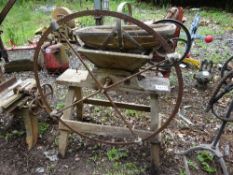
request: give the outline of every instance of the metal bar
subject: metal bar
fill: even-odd
[[[7,64],[9,61],[7,50],[5,49],[1,36],[0,37],[0,58],[1,60],[1,56]]]
[[[17,1],[15,0],[8,0],[7,4],[5,6],[1,12],[0,15],[0,25],[1,25],[8,13],[11,9],[15,3]]]
[[[145,105],[141,105],[133,103],[126,103],[113,101],[116,105],[117,107],[121,108],[125,108],[135,110],[141,111],[150,112],[150,107]],[[86,99],[85,98],[84,103],[89,104],[97,105],[102,106],[112,106],[109,101],[105,100],[94,99],[92,98],[90,99]]]
[[[98,87],[98,89],[103,89],[103,86],[100,81],[98,81],[94,74],[93,74],[91,70],[88,66],[84,61],[81,56],[78,52],[77,53],[74,47],[73,47],[67,38],[64,34],[58,31],[61,35],[66,41],[69,47],[75,55],[87,70],[92,78],[96,83]]]
[[[127,119],[122,115],[120,111],[117,107],[115,103],[114,103],[112,99],[108,94],[106,91],[103,93],[105,95],[111,104],[115,111],[118,116],[118,118],[119,116],[121,120],[122,119],[124,123],[128,128],[132,134],[133,136],[134,134],[135,139],[139,138],[139,137],[133,130],[133,128],[132,123],[131,125],[128,121],[127,123]]]

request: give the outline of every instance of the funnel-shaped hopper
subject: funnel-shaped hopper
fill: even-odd
[[[128,71],[133,72],[137,71],[140,67],[147,63],[151,58],[152,60],[152,55],[147,55],[133,54],[116,52],[108,51],[97,50],[80,48],[77,51],[83,55],[96,66],[100,68],[113,69],[117,69],[124,70]]]

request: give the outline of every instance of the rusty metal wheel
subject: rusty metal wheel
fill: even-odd
[[[233,56],[230,57],[230,58],[226,60],[221,69],[221,74],[220,74],[222,78],[227,74],[229,74],[227,73],[233,70]]]
[[[163,19],[165,20],[160,20],[153,23],[156,24],[172,24],[176,26],[176,30],[174,36],[167,40],[169,45],[173,46],[173,51],[176,51],[176,53],[180,54],[180,57],[178,61],[180,63],[182,62],[185,57],[186,59],[186,57],[189,52],[191,48],[192,42],[191,36],[187,28],[180,22],[176,20],[170,19]],[[161,52],[160,54],[162,54]]]
[[[233,102],[231,97],[228,97],[229,99],[224,102],[224,105],[220,102],[223,98],[224,96],[226,99],[227,95],[227,94],[231,93],[233,89],[233,84],[232,80],[233,76],[233,70],[232,70],[226,74],[219,82],[216,87],[208,103],[207,107],[207,111],[211,110],[214,115],[219,119],[223,121],[229,122],[233,122],[232,111],[233,106]],[[231,110],[226,110],[227,108],[227,107]],[[225,116],[229,116],[229,118],[226,118]],[[229,112],[229,114],[227,115],[226,112]]]
[[[158,129],[148,136],[144,137],[140,137],[134,132],[134,128],[133,124],[129,122],[127,118],[123,115],[111,96],[110,91],[115,88],[124,83],[128,82],[134,78],[140,79],[147,72],[154,70],[166,61],[166,57],[161,61],[148,66],[142,70],[138,69],[130,70],[128,76],[116,82],[112,82],[107,79],[105,83],[98,80],[91,70],[89,63],[83,60],[83,56],[80,52],[80,48],[85,47],[90,48],[95,50],[104,51],[94,45],[85,46],[85,42],[84,44],[79,37],[78,42],[79,43],[75,43],[61,33],[59,33],[59,27],[61,25],[77,18],[82,18],[86,19],[88,17],[103,16],[111,17],[122,20],[127,21],[134,25],[142,31],[143,36],[146,34],[151,42],[149,44],[152,43],[152,48],[148,47],[148,44],[143,45],[139,46],[141,47],[140,53],[133,52],[135,57],[140,56],[148,54],[144,56],[152,55],[149,53],[158,49],[163,51],[167,53],[172,53],[172,48],[168,44],[168,42],[157,32],[150,27],[143,23],[129,16],[115,12],[98,10],[92,11],[88,10],[74,13],[63,18],[52,24],[45,32],[38,43],[34,56],[34,69],[35,77],[39,93],[43,102],[43,105],[46,110],[52,117],[56,117],[65,127],[85,138],[90,139],[94,141],[101,142],[108,144],[124,145],[136,143],[142,143],[143,141],[147,141],[151,139],[167,127],[172,120],[175,116],[178,111],[179,107],[181,103],[183,92],[183,83],[181,71],[178,62],[173,62],[172,66],[177,80],[178,89],[177,92],[177,96],[173,102],[174,106],[167,118],[165,122]],[[63,37],[63,41],[65,41],[67,46],[69,46],[75,57],[78,58],[83,67],[87,70],[89,74],[96,86],[97,90],[90,92],[86,96],[79,100],[75,100],[71,105],[67,106],[60,107],[59,109],[54,110],[55,107],[48,102],[41,86],[40,73],[37,65],[39,53],[44,42],[47,40],[48,36],[54,33],[58,33]],[[84,134],[77,129],[72,128],[68,125],[62,120],[60,118],[64,111],[86,101],[92,97],[100,94],[106,98],[111,105],[114,113],[116,114],[117,118],[121,120],[124,126],[129,130],[132,135],[131,139],[125,141],[125,137],[120,140],[106,140],[106,138],[102,139]],[[134,38],[129,42],[134,46],[127,48],[119,49],[127,55],[131,50],[135,50],[138,46],[138,41],[134,42]],[[112,46],[109,42],[104,43],[105,49],[110,50]],[[111,34],[115,37],[118,35],[117,30],[112,30]],[[128,38],[132,38],[131,34],[129,34],[121,29],[120,29],[122,33],[127,33]],[[157,40],[156,44],[160,43],[155,48],[153,45]],[[151,60],[147,58],[147,62],[142,64],[149,63]],[[109,40],[108,37],[103,40]],[[119,66],[115,69],[119,70]],[[114,52],[120,52],[118,50]],[[160,74],[157,71],[156,74]],[[101,42],[101,47],[103,44]]]

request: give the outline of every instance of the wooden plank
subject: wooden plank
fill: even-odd
[[[57,78],[56,82],[60,84],[71,86],[76,86],[83,87],[79,85],[83,82],[87,79],[88,75],[88,71],[79,70],[71,69],[67,69],[66,71]]]
[[[66,152],[68,141],[69,132],[65,131],[60,131],[59,138],[59,152],[62,157],[64,157]],[[75,88],[73,87],[69,87],[68,92],[67,96],[66,94],[65,105],[67,106],[71,105],[73,103],[75,95]],[[68,109],[64,111],[64,118],[70,120],[72,119],[72,116],[73,108],[68,108]],[[62,127],[60,128],[64,127],[60,122],[59,124],[59,128]]]
[[[28,79],[24,81],[23,82],[19,81],[15,83],[9,87],[4,91],[1,94],[0,100],[1,98],[0,105],[0,112],[3,112],[1,111],[6,110],[11,107],[11,109],[13,105],[14,107],[12,108],[14,108],[18,107],[14,104],[18,101],[22,99],[25,95],[22,93],[14,93],[13,89],[15,85],[16,86],[20,86],[19,87],[28,91],[32,88],[36,86],[36,83],[34,79]]]
[[[158,95],[151,94],[151,129],[152,131],[157,130],[160,126],[161,125],[159,115],[159,108]],[[161,136],[162,135],[158,134],[151,143],[151,155],[153,167],[157,170],[155,171],[159,171],[160,163],[160,144]]]
[[[83,118],[83,102],[79,102],[81,103],[76,104],[76,108],[78,108],[76,110],[77,114],[77,118],[80,120],[84,119]],[[78,100],[82,99],[82,88],[78,87],[75,87],[75,94],[76,100]]]
[[[6,100],[0,102],[0,112],[7,110],[8,108],[12,106],[24,96],[21,94],[15,94],[11,96]],[[14,109],[18,107],[16,104],[13,108],[14,108]]]
[[[26,143],[28,144],[28,148],[30,151],[32,147],[37,143],[38,135],[38,126],[37,119],[34,115],[33,117],[29,112],[29,109],[27,108],[21,108],[21,114],[23,115],[25,128],[26,130]]]
[[[15,83],[17,82],[17,81],[16,77],[14,77],[10,78],[10,79],[5,81],[0,84],[0,93],[7,89],[7,88],[11,86]]]
[[[135,110],[141,111],[150,112],[150,107],[145,105],[141,105],[133,103],[128,103],[118,102],[114,101],[114,103],[115,103],[117,107],[122,108],[130,109]],[[106,100],[104,100],[89,98],[91,99],[88,99],[84,100],[84,103],[89,104],[104,106],[110,107],[111,106],[112,106],[110,102]]]
[[[77,130],[83,133],[99,135],[104,136],[111,136],[117,138],[132,138],[133,136],[129,130],[128,128],[112,126],[95,124],[91,123],[81,122],[77,121],[67,120],[62,117],[62,120],[69,126],[75,130]],[[133,130],[139,137],[144,138],[152,134],[152,132],[150,131],[134,129]],[[59,125],[59,129],[68,131],[70,130],[66,127],[61,125],[60,127]]]
[[[166,93],[170,91],[170,84],[168,79],[167,78],[155,77],[146,77],[142,80],[138,81],[137,77],[133,77],[135,78],[130,79],[129,83],[123,83],[123,82],[119,85],[111,89],[112,90],[117,90],[129,92],[142,93],[148,94],[157,93]],[[88,73],[88,71],[82,70],[67,69],[61,76],[59,76],[56,80],[58,84],[69,86],[83,87],[88,88],[95,89],[98,87],[97,86],[95,82]],[[113,82],[114,83],[127,77],[131,75],[130,74],[124,71],[117,71],[105,69],[96,69],[98,70],[93,70],[93,73],[98,80],[99,81],[103,83],[103,80],[107,78],[106,77],[110,78]]]
[[[27,71],[33,71],[33,61],[28,59],[22,59],[18,60],[15,60],[5,64],[4,67],[6,73],[18,72]]]

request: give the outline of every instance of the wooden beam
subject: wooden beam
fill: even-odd
[[[6,73],[18,72],[27,71],[33,71],[33,61],[32,61],[28,59],[23,59],[19,60],[15,60],[5,64],[4,66],[5,72]]]
[[[13,84],[17,82],[17,81],[16,77],[14,77],[10,78],[10,79],[5,81],[0,84],[0,93],[5,90],[9,87],[13,85]]]
[[[127,127],[119,127],[107,125],[102,125],[90,123],[82,122],[67,120],[62,118],[63,121],[69,126],[73,129],[78,131],[82,133],[92,134],[104,136],[111,136],[117,138],[128,138],[133,137],[133,136]],[[144,138],[152,134],[154,132],[143,130],[133,129],[134,133],[136,133],[139,137]],[[60,124],[59,129],[62,130],[70,131],[71,130],[63,125],[61,125]]]
[[[150,107],[145,105],[141,105],[133,103],[116,102],[114,100],[114,104],[115,103],[117,107],[122,108],[130,109],[135,110],[141,111],[150,112]],[[97,105],[101,106],[105,106],[109,107],[112,106],[110,102],[106,100],[102,100],[90,98],[91,99],[88,99],[84,100],[84,103],[89,104]]]

